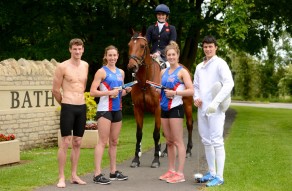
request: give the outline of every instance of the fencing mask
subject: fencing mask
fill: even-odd
[[[226,112],[230,105],[231,101],[230,93],[219,105],[220,108],[222,112]],[[212,97],[213,101],[214,99],[218,93],[219,93],[223,86],[224,85],[220,82],[217,82],[213,85],[212,90]]]

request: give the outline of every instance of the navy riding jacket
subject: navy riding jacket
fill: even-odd
[[[165,55],[164,50],[171,40],[174,41],[176,41],[177,35],[175,27],[173,25],[169,25],[166,21],[160,33],[159,34],[159,29],[157,21],[155,24],[148,27],[146,34],[146,36],[148,43],[152,45],[151,48],[151,54],[155,53],[155,52],[159,51],[161,52],[161,56],[165,61]]]

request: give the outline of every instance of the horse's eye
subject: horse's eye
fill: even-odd
[[[140,48],[144,49],[145,45],[142,45],[141,43]]]

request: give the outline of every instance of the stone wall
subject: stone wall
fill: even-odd
[[[37,147],[43,147],[57,145],[57,138],[59,126],[59,111],[60,107],[56,100],[53,98],[52,91],[52,85],[53,77],[56,66],[58,64],[55,60],[47,61],[49,60],[36,61],[21,59],[17,61],[14,59],[8,59],[0,62],[0,134],[14,134],[19,141],[21,150]]]

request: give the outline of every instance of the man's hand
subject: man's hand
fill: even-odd
[[[199,98],[194,100],[194,105],[199,108],[201,108],[202,104],[202,100]]]

